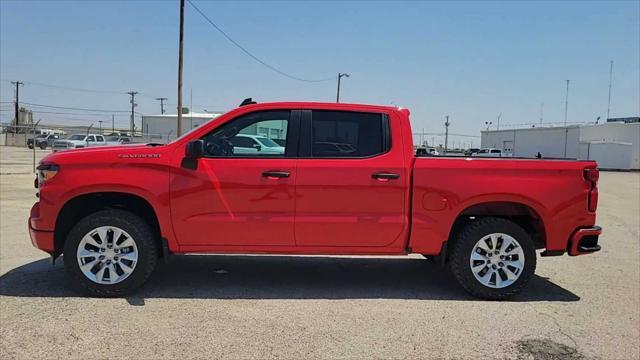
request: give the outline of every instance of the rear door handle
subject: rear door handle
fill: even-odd
[[[264,177],[271,178],[288,178],[290,175],[290,173],[286,171],[266,171],[262,173],[263,178]]]
[[[372,174],[372,179],[385,180],[397,179],[401,176],[399,174],[391,173],[380,172]]]

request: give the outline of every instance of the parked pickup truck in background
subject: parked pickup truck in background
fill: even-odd
[[[34,140],[35,142],[35,146],[43,150],[47,148],[52,146],[53,142],[59,139],[61,135],[55,134],[43,134],[35,136],[35,139],[30,137],[27,141],[27,145],[29,149],[34,149]]]
[[[65,139],[58,140],[53,142],[52,149],[55,152],[62,150],[91,147],[99,146],[103,146],[107,145],[104,135],[94,134],[74,134]]]
[[[461,286],[474,295],[485,299],[502,299],[520,292],[535,272],[538,249],[541,256],[576,255],[598,252],[601,229],[595,225],[598,196],[596,162],[590,161],[414,156],[408,109],[382,106],[325,103],[288,102],[244,105],[183,135],[171,143],[88,148],[50,154],[39,164],[37,182],[39,198],[31,210],[29,225],[32,244],[56,257],[64,253],[65,268],[73,283],[93,296],[122,296],[141,286],[151,274],[159,258],[175,253],[245,253],[377,255],[421,254],[450,268]],[[285,140],[283,153],[236,151],[234,140],[240,133],[256,133],[255,129],[267,129]]]

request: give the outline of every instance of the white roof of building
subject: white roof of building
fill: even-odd
[[[183,118],[204,118],[213,119],[223,114],[220,113],[197,113],[193,112],[195,113],[188,113],[182,114]],[[142,116],[146,118],[149,117],[154,117],[173,118],[177,118],[177,114],[158,114],[156,115],[144,115]]]

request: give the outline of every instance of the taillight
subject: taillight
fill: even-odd
[[[598,191],[597,184],[599,177],[599,170],[594,168],[584,169],[584,178],[588,182],[590,187],[589,191],[588,200],[588,210],[591,212],[595,212],[597,208],[598,202]]]

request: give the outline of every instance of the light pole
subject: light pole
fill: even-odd
[[[566,80],[566,90],[565,105],[564,124],[565,128],[567,125],[568,107],[568,102],[569,88],[570,80]]]
[[[99,121],[99,131],[101,135],[102,133],[102,124],[103,120],[99,120],[98,123]]]
[[[339,103],[340,99],[340,94],[341,78],[344,77],[350,77],[350,75],[346,73],[338,73],[337,88],[337,95],[336,102]]]
[[[609,85],[608,97],[607,116],[605,120],[609,119],[610,115],[611,94],[612,86],[612,78],[613,64],[613,60],[611,60],[610,63]]]
[[[491,121],[487,122],[485,120],[485,125],[487,125],[486,131],[487,129],[487,132],[492,124],[492,123]]]

